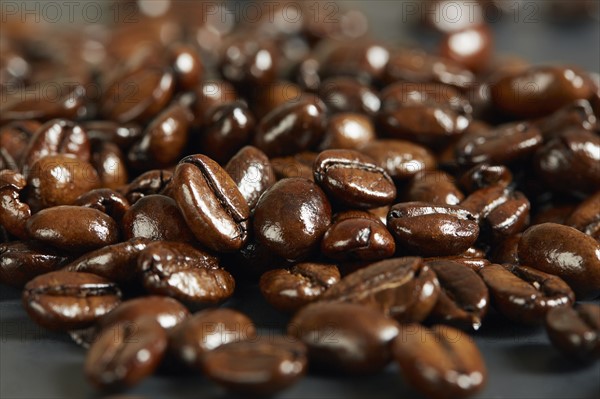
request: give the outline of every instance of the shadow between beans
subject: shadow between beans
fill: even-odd
[[[511,364],[515,369],[525,372],[541,374],[562,374],[575,373],[589,367],[595,367],[591,365],[580,364],[573,361],[560,355],[550,344],[538,343],[526,343],[524,344],[519,344],[506,348],[506,354]]]

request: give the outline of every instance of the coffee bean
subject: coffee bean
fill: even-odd
[[[231,176],[241,193],[247,201],[248,205],[251,210],[255,207],[261,195],[275,183],[275,173],[267,156],[261,151],[255,147],[247,146],[239,150],[229,161],[225,167],[225,171]]]
[[[121,303],[108,314],[100,319],[98,323],[98,327],[103,330],[108,330],[109,328],[118,324],[126,324],[131,323],[146,317],[150,317],[154,319],[165,329],[171,329],[185,320],[190,314],[187,308],[177,300],[166,296],[153,296],[151,295],[128,300]]]
[[[397,140],[375,140],[367,144],[360,149],[361,152],[375,160],[377,165],[384,169],[392,178],[399,181],[408,179],[423,170],[433,170],[436,166],[436,161],[434,156],[425,148],[416,144],[407,141]]]
[[[489,256],[489,259],[493,262],[499,264],[519,264],[518,249],[518,245],[522,235],[523,234],[519,233],[508,237],[503,240],[495,245],[494,246],[492,251]]]
[[[415,175],[409,182],[403,197],[406,202],[419,201],[442,205],[457,205],[463,200],[464,196],[460,190],[456,186],[452,177],[444,172],[438,171],[421,171]]]
[[[533,265],[539,270],[556,275],[565,280],[574,291],[578,300],[592,299],[600,295],[600,244],[592,238],[573,228],[553,223],[545,223],[531,227],[524,232],[518,246],[519,259],[522,264]]]
[[[390,58],[390,49],[387,44],[369,39],[364,40],[349,40],[336,43],[331,51],[323,62],[319,72],[325,77],[334,75],[341,76],[349,76],[357,78],[362,81],[369,82],[375,79],[378,80],[384,77],[385,68]],[[330,22],[321,21],[330,26]]]
[[[284,312],[293,312],[316,300],[330,287],[338,283],[341,278],[340,273],[337,266],[328,264],[306,263],[299,263],[288,269],[276,269],[268,271],[261,276],[259,285],[261,293],[270,304],[277,309]]]
[[[141,174],[137,177],[127,186],[122,191],[127,199],[133,206],[138,200],[146,195],[158,194],[165,190],[168,184],[171,182],[173,173],[165,170],[151,170]]]
[[[585,100],[578,100],[573,103],[568,105],[545,117],[536,121],[536,125],[540,130],[545,140],[547,141],[560,136],[565,131],[574,129],[589,130],[593,130],[597,122],[596,116],[589,101]]]
[[[462,175],[458,182],[461,188],[462,188],[468,193],[472,193],[480,189],[492,186],[498,186],[507,187],[512,181],[512,173],[506,166],[500,165],[491,165],[484,162],[476,165]]]
[[[75,200],[74,205],[96,209],[112,217],[120,226],[123,217],[130,207],[129,203],[123,195],[110,189],[103,189],[90,190]]]
[[[31,210],[28,204],[21,199],[21,192],[26,186],[26,181],[24,176],[17,172],[12,170],[5,169],[0,171],[0,223],[8,232],[17,237],[23,239],[27,239],[28,235],[25,226],[26,221],[31,217]]]
[[[324,255],[332,259],[343,261],[359,260],[366,261],[375,261],[391,257],[394,254],[396,247],[394,239],[386,227],[377,220],[362,218],[354,218],[352,219],[346,219],[332,224],[326,232],[321,242],[321,250]]]
[[[204,65],[202,59],[195,48],[189,45],[178,43],[170,46],[168,55],[169,63],[173,68],[176,81],[179,88],[186,91],[195,89],[200,83],[204,74]]]
[[[336,77],[325,80],[319,87],[318,95],[327,106],[329,111],[333,113],[350,112],[362,113],[371,116],[378,112],[381,104],[380,99],[373,89],[357,80],[349,77]]]
[[[274,253],[286,259],[293,260],[300,260],[307,257],[317,248],[331,221],[331,207],[325,194],[314,182],[300,178],[291,178],[278,181],[261,196],[255,209],[254,218],[254,230],[257,240]]]
[[[347,303],[317,303],[309,305],[298,312],[290,322],[288,326],[288,333],[303,342],[308,348],[308,353],[311,366],[332,372],[340,372],[357,375],[379,372],[391,360],[390,344],[397,335],[399,330],[398,324],[366,306]]]
[[[278,57],[276,57],[277,52],[274,41],[266,39],[261,39],[255,36],[241,35],[233,35],[228,38],[228,42],[224,44],[218,67],[223,77],[234,84],[243,86],[254,85],[264,85],[273,82],[277,78]]]
[[[108,245],[117,243],[119,234],[117,224],[111,217],[95,209],[83,207],[65,205],[45,209],[32,216],[26,223],[27,232],[31,238],[60,249],[81,253]]]
[[[229,391],[252,396],[265,396],[274,394],[291,386],[297,382],[305,372],[307,363],[305,346],[301,343],[293,340],[289,337],[274,336],[245,341],[228,343],[206,353],[204,357],[203,371],[206,376]]]
[[[120,124],[113,121],[103,120],[98,120],[96,121],[91,121],[83,122],[82,126],[87,133],[90,140],[116,144],[120,149],[124,150],[129,148],[142,137],[143,131],[141,127],[134,123]]]
[[[120,324],[105,330],[98,336],[90,348],[86,357],[84,369],[86,376],[92,385],[101,390],[116,390],[134,386],[146,377],[153,373],[160,363],[167,348],[167,334],[158,322],[149,317],[138,319],[134,322]]]
[[[565,221],[565,224],[575,228],[594,238],[598,241],[600,240],[600,190],[598,192],[590,196],[584,201],[577,206]]]
[[[401,325],[399,334],[392,344],[393,357],[400,367],[402,375],[413,388],[427,397],[435,399],[468,397],[481,390],[487,382],[487,372],[482,355],[470,337],[464,333],[451,327],[440,325],[434,326],[430,329],[416,324]]]
[[[23,304],[30,317],[38,324],[48,329],[63,331],[87,327],[91,325],[104,315],[110,312],[119,304],[121,293],[116,284],[102,277],[88,273],[79,273],[63,271],[55,271],[37,277],[26,284],[22,295]]]
[[[487,69],[492,58],[494,37],[490,28],[486,23],[480,24],[473,24],[461,29],[446,33],[443,38],[441,43],[439,52],[442,57],[449,59],[474,72],[482,72]]]
[[[262,86],[261,89],[251,93],[249,93],[250,97],[249,106],[253,112],[257,119],[261,119],[277,107],[287,103],[299,101],[303,94],[302,88],[292,82],[281,80]]]
[[[116,189],[124,185],[128,182],[128,177],[127,166],[123,154],[117,145],[113,143],[99,140],[92,140],[92,146],[91,163],[98,173],[102,187]]]
[[[566,307],[556,308],[549,311],[546,316],[545,323],[547,333],[553,345],[562,353],[566,356],[580,361],[589,362],[600,359],[600,306],[589,303],[581,304],[574,308]]]
[[[276,176],[280,180],[286,178],[302,178],[314,181],[313,166],[316,158],[319,154],[312,152],[303,152],[287,157],[276,157],[271,159],[271,164]]]
[[[345,276],[340,282],[334,285],[324,293],[320,299],[326,302],[347,302],[368,305],[401,322],[421,321],[426,318],[435,305],[439,295],[439,284],[434,272],[417,257],[387,259],[370,265]]]
[[[240,249],[247,239],[249,208],[244,198],[231,178],[216,162],[203,155],[192,155],[181,160],[175,172],[173,180],[173,196],[190,228],[198,241],[208,248],[218,251],[225,252]]]
[[[36,276],[57,270],[63,265],[69,262],[69,256],[48,248],[42,246],[33,242],[27,242],[14,241],[8,242],[0,243],[0,283],[16,287],[21,287]]]
[[[331,116],[328,120],[325,134],[319,148],[324,150],[329,149],[345,149],[356,150],[365,145],[376,138],[374,126],[369,117],[356,113],[339,113]]]
[[[518,323],[537,325],[542,323],[546,313],[552,308],[570,306],[575,300],[574,293],[562,279],[527,266],[501,265],[494,264],[485,267],[479,272],[489,289],[495,308],[507,318]]]
[[[217,106],[235,101],[238,99],[238,95],[235,89],[228,81],[220,80],[207,80],[202,82],[198,88],[194,92],[196,98],[191,107],[194,117],[193,126],[198,127],[206,125],[208,120],[208,114]]]
[[[470,256],[466,256],[464,252],[462,255],[434,257],[426,258],[423,260],[427,263],[434,261],[449,261],[457,263],[474,271],[478,272],[485,267],[492,263],[484,257],[476,256],[474,257]]]

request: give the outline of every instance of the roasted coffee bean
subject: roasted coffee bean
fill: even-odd
[[[333,216],[332,223],[338,223],[350,219],[366,219],[371,220],[375,222],[380,222],[379,216],[375,214],[370,210],[369,211],[365,210],[349,209],[351,210],[346,210],[338,212]],[[387,217],[387,211],[386,214]]]
[[[116,144],[109,142],[97,140],[92,140],[92,146],[91,163],[98,173],[102,187],[116,189],[124,185],[128,182],[128,174],[126,162],[122,152]]]
[[[487,382],[487,372],[483,358],[477,347],[471,338],[464,333],[451,327],[440,325],[434,326],[430,329],[416,324],[401,325],[398,337],[392,342],[392,351],[394,359],[399,365],[403,376],[411,386],[429,398],[436,399],[465,398],[481,390]]]
[[[89,191],[75,200],[74,205],[96,209],[112,217],[120,226],[124,215],[130,207],[129,203],[123,195],[113,190],[103,188]]]
[[[45,209],[30,217],[25,225],[30,238],[37,240],[42,243],[50,245],[56,248],[77,253],[82,253],[108,245],[117,243],[119,234],[118,227],[114,219],[95,209],[83,207],[65,205]]]
[[[274,109],[284,104],[298,101],[302,98],[303,92],[300,86],[288,81],[276,81],[252,93],[250,93],[250,101],[249,106],[258,120],[262,119],[266,115]]]
[[[270,40],[260,39],[255,36],[239,35],[229,36],[228,42],[224,44],[218,67],[223,77],[234,84],[243,86],[254,85],[263,85],[271,83],[275,81],[277,77],[277,71],[279,59],[276,57],[277,51],[275,43]]]
[[[139,275],[137,268],[137,260],[140,253],[149,244],[149,240],[142,238],[135,238],[128,241],[108,246],[89,252],[68,264],[62,269],[66,271],[92,273],[118,283],[126,283],[131,281]]]
[[[600,240],[600,190],[596,194],[590,195],[587,199],[577,206],[565,221],[565,224],[575,228],[596,239],[597,241]]]
[[[0,146],[10,157],[14,161],[19,162],[21,159],[27,147],[30,140],[41,125],[37,120],[23,120],[9,123],[0,128]]]
[[[247,202],[250,209],[254,208],[262,194],[275,183],[275,173],[268,158],[263,152],[256,148],[251,146],[246,146],[238,151],[229,161],[225,167],[225,171],[229,174],[236,184],[240,192]]]
[[[234,310],[225,308],[219,309],[207,309],[194,314],[169,332],[169,351],[182,362],[187,365],[199,368],[202,366],[204,357],[206,353],[228,343],[256,339],[256,329],[252,321],[244,314]]]
[[[319,154],[312,152],[303,152],[287,157],[277,157],[271,159],[271,164],[276,176],[278,179],[291,178],[302,178],[314,181],[313,166],[316,158]]]
[[[124,215],[122,221],[122,226],[124,238],[129,239],[136,237],[141,237],[158,241],[163,240],[170,241],[193,242],[194,237],[175,201],[171,198],[163,195],[147,195],[140,199],[132,206],[127,211]]]
[[[88,327],[94,323],[100,318],[114,309],[120,302],[121,293],[116,284],[105,278],[93,274],[62,271],[55,271],[37,277],[26,284],[22,296],[23,304],[31,319],[47,329],[64,331]]]
[[[491,165],[487,163],[479,163],[463,174],[458,181],[460,187],[468,193],[472,193],[480,189],[492,186],[497,186],[508,187],[512,180],[512,173],[506,166],[500,165]]]
[[[469,268],[475,272],[479,272],[483,268],[491,264],[491,262],[484,257],[476,256],[466,256],[465,254],[461,254],[463,255],[451,256],[433,257],[424,259],[425,262],[438,261],[450,261],[456,263],[458,263],[463,266]]]
[[[216,257],[196,249],[190,245],[183,243],[162,241],[148,244],[141,252],[138,258],[137,264],[144,286],[150,293],[168,296],[178,299],[184,302],[206,304],[218,303],[230,297],[233,293],[235,286],[235,281],[229,273],[220,267]]]
[[[389,259],[378,262],[356,271],[346,276],[338,283],[334,285],[324,293],[320,300],[327,302],[346,302],[363,304],[379,310],[385,314],[401,322],[419,322],[426,318],[435,305],[439,294],[439,284],[434,272],[418,257],[406,257]]]
[[[228,161],[240,148],[249,143],[254,132],[255,120],[245,103],[240,101],[236,101],[214,107],[207,115],[207,123],[208,125],[199,138],[199,142],[202,152],[216,161],[222,164]]]
[[[180,161],[173,178],[173,190],[172,194],[190,228],[199,242],[210,249],[223,252],[238,250],[243,246],[248,236],[248,230],[249,207],[233,180],[218,164],[206,156],[198,154],[186,157]]]
[[[499,243],[495,243],[491,252],[488,258],[493,262],[499,264],[519,264],[518,249],[518,245],[522,235],[522,232],[514,235],[507,237]]]
[[[185,320],[190,314],[186,307],[178,301],[172,298],[163,296],[145,296],[122,302],[111,312],[99,320],[98,327],[103,330],[108,330],[109,328],[118,324],[129,324],[143,318],[148,317],[154,318],[164,329],[171,329]]]
[[[261,196],[255,209],[253,224],[256,237],[265,247],[281,257],[291,260],[300,260],[307,257],[317,248],[331,221],[331,206],[325,194],[316,184],[308,180],[300,178],[290,178],[278,181]]]
[[[460,328],[478,330],[481,326],[483,318],[487,312],[489,301],[489,294],[486,285],[476,272],[462,264],[447,260],[426,261],[426,263],[436,274],[440,287],[440,293],[436,304],[429,317],[437,322],[455,326]]]
[[[592,193],[600,189],[600,164],[598,155],[600,151],[600,137],[593,132],[582,130],[572,130],[566,132],[559,137],[548,142],[537,152],[534,162],[537,174],[550,190],[562,192],[569,192],[573,191],[587,193]]]
[[[389,258],[394,254],[396,247],[395,242],[393,237],[383,224],[376,220],[364,218],[352,218],[333,223],[325,233],[321,242],[321,252],[326,256],[334,260],[347,261],[361,260],[362,261],[374,261]]]
[[[330,372],[342,372],[356,375],[374,373],[380,371],[391,360],[390,344],[397,335],[399,330],[399,324],[366,306],[347,303],[317,303],[309,305],[298,312],[290,322],[288,326],[288,334],[298,339],[307,346],[311,367],[324,369]]]
[[[0,171],[5,170],[11,170],[18,171],[19,169],[18,165],[17,163],[9,153],[2,147],[0,147]]]
[[[172,66],[177,84],[181,90],[194,90],[200,83],[204,74],[204,65],[199,53],[194,47],[186,44],[175,44],[170,47],[168,53],[169,64]]]
[[[28,176],[28,203],[34,212],[47,208],[59,205],[71,205],[81,195],[100,187],[101,181],[94,167],[89,163],[64,155],[49,155],[40,159],[33,164]]]
[[[124,150],[127,149],[142,137],[143,131],[141,127],[134,123],[124,124],[120,124],[113,121],[103,120],[93,121],[83,122],[82,126],[87,133],[90,140],[102,141],[116,144],[120,148]]]
[[[139,199],[147,195],[158,194],[162,192],[172,180],[172,172],[164,170],[151,170],[141,174],[137,177],[127,186],[123,189],[123,193],[131,205],[135,204]]]
[[[574,129],[593,130],[597,122],[596,116],[589,101],[585,100],[579,100],[558,110],[552,114],[535,122],[546,141],[561,135],[564,131]]]
[[[0,283],[20,288],[36,276],[57,270],[63,265],[69,262],[69,257],[49,248],[46,248],[33,242],[26,242],[15,241],[0,243]]]
[[[495,308],[507,318],[518,323],[537,325],[542,323],[547,312],[552,308],[570,306],[575,301],[575,295],[569,286],[560,278],[527,266],[503,265],[492,264],[483,268],[479,273],[488,287]]]
[[[477,73],[486,71],[492,58],[494,44],[493,43],[493,34],[490,28],[486,23],[474,24],[459,30],[446,33],[443,38],[441,43],[439,52],[442,57],[453,61],[465,68]]]
[[[357,208],[372,208],[387,205],[393,202],[396,196],[396,188],[391,178],[383,169],[376,165],[374,160],[357,151],[349,150],[327,150],[320,153],[315,160],[313,170],[315,181],[335,200],[347,206]]]
[[[600,359],[600,306],[589,303],[577,305],[575,308],[566,307],[556,308],[549,311],[546,316],[545,323],[547,333],[553,345],[562,353],[566,356],[580,361],[589,362]]]
[[[158,322],[149,317],[138,319],[134,322],[124,323],[102,331],[90,348],[87,355],[84,368],[85,374],[90,383],[98,389],[105,390],[116,390],[134,386],[146,377],[152,374],[161,362],[167,347],[167,334]]]
[[[436,160],[432,153],[424,147],[407,141],[397,140],[375,140],[367,144],[360,149],[361,152],[375,160],[377,165],[384,169],[392,178],[399,181],[406,180],[423,170],[432,170],[436,168]]]
[[[424,256],[434,256],[457,255],[468,249],[477,240],[479,229],[474,215],[466,209],[460,206],[438,205],[422,202],[409,202],[394,205],[389,212],[387,225],[396,238],[396,244],[407,251]]]
[[[329,149],[347,149],[356,150],[365,145],[376,138],[374,126],[369,117],[356,113],[340,113],[331,116],[328,120],[326,131],[323,139],[319,147],[324,150]]]
[[[441,171],[421,171],[415,175],[409,182],[404,192],[403,197],[406,202],[419,201],[442,205],[457,205],[463,200],[464,196],[460,190],[456,186],[452,177],[446,173]]]
[[[26,181],[23,175],[15,171],[6,169],[0,171],[0,224],[11,234],[21,239],[28,239],[28,234],[24,225],[31,215],[31,210],[28,204],[21,199],[21,192],[26,186]]]
[[[191,107],[194,117],[193,126],[197,127],[206,126],[208,119],[208,115],[216,106],[227,104],[237,100],[238,96],[236,91],[232,85],[228,82],[223,80],[208,80],[201,83],[201,84],[194,92],[196,98]]]
[[[317,145],[324,135],[326,127],[326,107],[323,102],[315,97],[280,105],[262,118],[259,124],[253,141],[253,145],[265,152],[270,157],[284,156],[307,150]]]
[[[533,226],[524,232],[518,246],[519,259],[522,264],[533,265],[539,270],[559,276],[568,283],[575,293],[578,300],[592,299],[600,295],[600,243],[581,232],[571,227],[552,223],[546,223]]]
[[[363,84],[359,80],[348,77],[336,77],[325,80],[319,87],[318,95],[327,106],[328,110],[333,113],[350,112],[360,113],[372,116],[378,112],[380,108],[381,102],[375,91],[367,85]]]
[[[382,78],[387,64],[390,57],[390,50],[387,45],[370,39],[364,40],[348,40],[336,43],[333,49],[327,56],[323,62],[319,72],[325,77],[336,75],[339,76],[351,76],[367,82],[374,80],[378,80]],[[323,21],[317,17],[316,20]],[[324,24],[332,26],[328,23]]]
[[[289,269],[276,269],[268,271],[261,276],[259,285],[261,293],[269,303],[275,308],[284,312],[294,312],[319,298],[325,290],[334,285],[341,279],[340,273],[337,266],[328,264],[308,263],[300,263],[293,266]]]
[[[512,116],[525,119],[546,116],[577,100],[590,98],[593,93],[592,84],[586,74],[576,68],[552,66],[535,66],[518,73],[508,74],[491,86],[491,96],[494,106],[500,110]]]
[[[455,149],[457,158],[460,163],[466,165],[472,165],[480,163],[505,164],[528,160],[538,148],[542,145],[543,139],[541,132],[538,128],[531,124],[527,123],[511,123],[496,127],[492,130],[466,135],[458,142]]]

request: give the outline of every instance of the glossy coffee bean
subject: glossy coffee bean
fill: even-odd
[[[219,63],[219,70],[223,77],[230,82],[236,85],[264,85],[275,81],[277,77],[278,57],[276,57],[277,51],[273,42],[269,40],[262,40],[255,36],[238,35],[230,37],[223,47],[223,49]]]
[[[585,200],[577,206],[565,221],[565,224],[575,228],[591,236],[597,240],[600,240],[600,191],[599,191],[592,195],[591,195]]]
[[[34,212],[47,208],[60,205],[71,205],[81,195],[100,187],[101,181],[95,169],[91,164],[69,156],[61,155],[50,155],[40,159],[33,164],[28,176],[28,202]]]
[[[30,317],[38,324],[48,329],[64,331],[88,327],[94,323],[100,318],[114,309],[120,302],[121,293],[116,284],[102,277],[88,273],[80,273],[61,271],[55,271],[37,277],[26,284],[22,295],[23,304]]]
[[[295,384],[306,371],[307,362],[305,345],[288,337],[278,336],[260,338],[248,341],[233,342],[223,345],[216,349],[205,354],[203,372],[207,377],[227,390],[241,394],[255,396],[265,396],[274,394]]]
[[[425,258],[424,261],[428,263],[434,261],[450,261],[454,263],[457,263],[476,272],[478,272],[485,267],[491,264],[491,262],[485,258],[480,256],[468,256],[464,253],[461,255],[449,256],[435,257]]]
[[[436,168],[436,160],[432,153],[424,147],[407,141],[397,140],[375,140],[367,144],[360,149],[361,152],[375,160],[377,165],[384,169],[393,179],[399,181],[406,180],[423,170],[432,170]]]
[[[360,113],[371,116],[378,112],[380,108],[381,102],[376,92],[370,87],[353,78],[347,77],[336,77],[325,80],[319,87],[318,95],[327,106],[328,110],[333,113],[350,112]]]
[[[206,156],[198,154],[185,157],[177,166],[173,179],[173,190],[172,194],[190,228],[198,241],[208,248],[216,251],[225,252],[237,250],[241,248],[247,239],[248,220],[250,211],[246,202],[235,183],[223,168]]]
[[[150,170],[141,174],[137,177],[128,185],[121,190],[131,205],[135,204],[139,199],[147,195],[157,194],[162,193],[170,182],[171,182],[173,173],[166,170]]]
[[[345,149],[356,150],[365,145],[369,142],[375,140],[375,130],[370,118],[364,115],[356,113],[339,113],[331,116],[328,120],[326,131],[323,139],[319,147],[324,150],[329,149]]]
[[[581,232],[571,227],[552,223],[545,223],[530,227],[523,234],[518,246],[519,259],[522,264],[533,265],[541,271],[559,276],[568,283],[575,293],[578,300],[592,299],[600,295],[600,243]]]
[[[230,297],[233,293],[235,286],[235,281],[229,273],[220,267],[216,257],[196,249],[189,244],[175,242],[161,241],[148,244],[141,252],[137,261],[138,270],[141,275],[142,282],[147,291],[153,294],[169,296],[190,303],[212,304],[220,302]]]
[[[90,348],[86,357],[84,371],[89,382],[98,389],[105,390],[116,390],[134,386],[147,376],[151,375],[158,366],[167,348],[167,334],[158,322],[149,317],[138,319],[134,322],[121,324],[105,330],[98,336]]]
[[[493,34],[490,28],[487,24],[473,24],[473,25],[452,32],[446,33],[441,42],[439,52],[442,57],[453,61],[467,69],[477,73],[485,71],[489,66],[493,52]]]
[[[507,318],[518,323],[537,325],[542,323],[547,312],[552,308],[570,306],[575,301],[575,295],[569,286],[560,278],[527,266],[502,265],[492,264],[480,270],[480,274],[489,289],[494,307]]]
[[[168,55],[169,63],[172,66],[177,84],[179,88],[186,91],[193,90],[200,84],[204,74],[204,65],[199,53],[194,47],[186,44],[175,44],[170,47]]]
[[[112,217],[120,225],[123,218],[130,206],[126,198],[121,194],[110,189],[101,188],[89,191],[75,200],[74,205],[96,209]]]
[[[316,300],[330,287],[336,284],[341,278],[340,273],[337,266],[328,264],[308,263],[300,263],[293,266],[289,269],[276,269],[268,271],[261,276],[259,285],[261,293],[269,303],[275,308],[284,312],[294,312],[308,304]]]
[[[126,184],[129,181],[127,167],[124,155],[116,144],[109,142],[96,140],[92,140],[92,148],[91,163],[98,173],[102,187],[116,189]]]
[[[460,206],[438,205],[422,202],[409,202],[394,205],[388,215],[388,227],[395,237],[397,245],[409,252],[424,256],[434,256],[457,255],[463,252],[475,243],[479,233],[479,228],[472,213]]]
[[[506,187],[513,181],[511,172],[505,165],[491,165],[487,163],[479,163],[463,174],[458,181],[459,186],[467,193],[471,193],[486,187],[496,185]]]
[[[261,119],[254,137],[253,145],[265,152],[270,157],[291,155],[311,148],[317,145],[324,135],[326,126],[326,107],[323,102],[315,97],[284,104],[276,108]]]
[[[0,243],[0,283],[20,288],[36,276],[57,270],[70,261],[69,255],[62,254],[54,250],[32,242],[27,242],[14,241],[8,242]]]
[[[12,170],[5,169],[0,171],[0,224],[11,234],[21,239],[28,239],[28,234],[24,225],[31,215],[31,210],[28,204],[21,199],[21,192],[26,186],[26,181],[24,176],[17,172]]]
[[[518,73],[508,74],[491,86],[491,96],[494,106],[500,110],[512,116],[524,119],[529,118],[541,117],[552,113],[576,100],[590,98],[592,94],[592,85],[586,74],[576,68],[552,66],[535,66]]]
[[[45,209],[32,216],[26,223],[26,228],[30,237],[40,242],[62,250],[80,253],[116,243],[119,235],[118,227],[114,219],[96,209],[74,206],[59,206]]]
[[[240,192],[245,199],[250,209],[254,208],[263,192],[272,186],[275,182],[275,173],[267,156],[261,151],[255,147],[247,146],[239,150],[229,161],[225,167],[225,171],[229,174],[236,184]]]
[[[555,347],[566,356],[580,361],[589,362],[600,359],[600,306],[589,303],[585,303],[576,306],[575,308],[565,307],[553,309],[546,314],[545,325],[548,336]]]
[[[568,105],[545,117],[540,119],[535,122],[546,141],[559,136],[564,132],[572,129],[593,130],[597,122],[597,118],[589,101],[585,100],[578,100],[573,103]]]
[[[376,220],[364,218],[352,218],[333,223],[326,232],[321,242],[321,251],[325,256],[335,260],[346,261],[360,260],[363,261],[374,261],[389,258],[394,254],[396,247],[395,242],[393,237],[383,224]]]
[[[111,312],[99,320],[98,327],[103,330],[107,330],[111,327],[120,324],[129,324],[143,318],[150,317],[156,320],[163,328],[170,329],[184,321],[190,314],[187,308],[177,300],[166,296],[145,296],[122,302]]]
[[[274,109],[284,104],[298,101],[302,98],[303,92],[300,86],[288,81],[281,80],[262,86],[260,90],[250,93],[250,100],[249,105],[257,119],[261,119]]]
[[[139,275],[136,267],[138,257],[141,251],[145,249],[150,240],[143,238],[135,238],[128,241],[108,246],[89,252],[63,267],[64,271],[92,273],[118,283],[126,283],[131,281]]]
[[[487,312],[489,301],[489,295],[487,287],[479,275],[470,268],[456,262],[445,260],[428,261],[427,265],[435,272],[440,286],[440,293],[436,304],[429,317],[437,322],[455,326],[462,329],[477,330],[481,327],[483,318]]]
[[[157,241],[163,240],[170,241],[190,242],[194,241],[194,237],[179,209],[176,202],[172,198],[162,195],[147,195],[140,199],[132,206],[125,213],[122,220],[122,230],[125,239],[131,239],[137,237],[141,237]]]
[[[238,99],[238,95],[234,87],[228,82],[228,81],[212,79],[214,80],[204,80],[194,92],[196,98],[191,107],[194,117],[193,126],[197,127],[206,126],[208,119],[208,115],[215,107],[233,102]]]
[[[462,192],[457,187],[453,178],[447,173],[439,171],[421,171],[414,176],[409,182],[404,192],[403,199],[407,202],[419,201],[442,205],[457,205],[463,200],[464,196]]]
[[[367,82],[380,79],[383,77],[390,55],[390,49],[386,44],[368,39],[363,40],[353,40],[343,41],[334,45],[332,49],[323,62],[319,72],[325,77],[336,75],[341,76],[350,76]],[[326,25],[332,26],[326,22]]]
[[[201,367],[206,353],[228,343],[256,339],[256,329],[252,321],[244,314],[232,309],[221,308],[219,309],[207,309],[194,314],[169,332],[169,351],[185,364],[195,367]]]
[[[113,121],[105,120],[98,120],[83,122],[82,126],[85,130],[90,140],[94,140],[99,141],[113,143],[123,150],[127,149],[142,137],[143,131],[141,127],[134,123],[124,124],[120,124]]]
[[[253,225],[257,240],[274,253],[286,259],[293,260],[300,260],[307,257],[317,248],[331,221],[331,206],[325,194],[314,182],[300,178],[291,178],[278,181],[261,196],[255,209]]]
[[[402,325],[400,331],[392,346],[393,357],[400,367],[402,375],[413,388],[427,397],[434,399],[464,398],[473,395],[484,387],[487,381],[487,370],[482,356],[472,339],[464,333],[451,327],[440,325],[434,326],[430,329],[416,324]]]
[[[347,303],[317,303],[309,305],[298,312],[290,322],[288,326],[288,334],[298,339],[308,347],[308,354],[312,366],[332,372],[340,372],[357,375],[379,372],[391,359],[390,344],[397,335],[399,328],[397,323],[366,306]]]
[[[434,272],[418,257],[406,257],[389,259],[378,262],[356,271],[346,276],[338,283],[325,292],[321,299],[325,302],[346,302],[364,304],[378,310],[400,322],[419,322],[426,318],[435,305],[439,294],[439,284]]]
[[[276,157],[271,159],[271,164],[276,176],[278,179],[291,178],[302,178],[314,181],[313,166],[316,158],[319,154],[312,152],[301,152],[292,156],[284,157]]]

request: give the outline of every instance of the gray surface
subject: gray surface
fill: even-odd
[[[600,363],[581,368],[562,358],[550,345],[542,329],[534,329],[511,327],[497,318],[492,317],[475,339],[485,358],[490,375],[487,387],[477,398],[535,399],[597,399],[600,395]],[[17,291],[0,286],[0,399],[21,398],[25,399],[58,398],[64,399],[101,398],[86,384],[82,370],[84,351],[73,344],[64,335],[49,333],[33,324],[27,317],[20,304]],[[537,14],[537,22],[523,24],[522,17],[516,25],[511,17],[494,26],[499,52],[517,54],[538,63],[555,61],[580,65],[591,71],[600,71],[600,27],[597,21],[579,25],[570,30],[562,29],[543,23],[543,15]],[[301,383],[278,397],[284,398],[419,398],[417,394],[409,390],[399,376],[396,369],[392,366],[378,376],[360,378],[329,377],[309,375]],[[154,376],[127,394],[151,398],[201,398],[223,397],[224,393],[205,381],[200,375],[192,376]],[[401,8],[398,1],[370,1],[367,7],[356,1],[343,1],[353,6],[362,6],[371,19],[375,34],[390,40],[416,38],[407,25],[401,23]],[[236,298],[227,305],[246,311],[264,330],[281,330],[286,322],[257,296],[256,286],[245,292],[238,292]],[[434,37],[421,31],[417,36],[419,42],[430,46]]]

